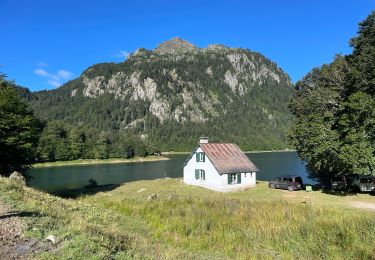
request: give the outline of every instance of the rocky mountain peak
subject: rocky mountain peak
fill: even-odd
[[[173,38],[164,42],[160,43],[155,50],[156,52],[163,53],[179,53],[191,51],[196,49],[198,48],[191,43],[178,37],[174,37],[176,38]]]
[[[230,48],[222,44],[209,44],[206,49],[211,50],[225,50],[230,49]]]

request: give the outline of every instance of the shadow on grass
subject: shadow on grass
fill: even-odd
[[[325,188],[323,187],[319,189],[323,192],[323,193],[336,196],[354,196],[360,194],[367,194],[371,196],[375,196],[375,191],[361,191],[358,189],[347,189],[333,190],[329,188]]]
[[[14,217],[39,217],[40,215],[40,213],[39,212],[27,211],[10,211],[5,213],[4,213],[0,215],[0,220],[3,219]]]
[[[52,195],[58,196],[64,198],[69,198],[73,199],[86,195],[93,195],[100,192],[106,192],[111,191],[115,189],[121,185],[119,184],[115,184],[97,185],[90,185],[90,184],[86,186],[78,189],[74,189],[61,191],[55,192],[51,192]]]
[[[326,185],[320,184],[306,184],[306,186],[312,186],[312,191],[320,191],[326,194],[337,196],[354,196],[361,192],[359,192],[351,190],[343,190],[345,189],[339,190],[333,190]]]
[[[326,194],[337,196],[353,196],[358,194],[358,192],[353,190],[345,189],[334,190],[329,187],[329,185],[317,184],[313,184],[315,185],[309,185],[312,186],[312,191],[320,191]]]
[[[338,196],[344,196],[342,197],[349,196],[353,196],[358,194],[359,193],[352,190],[336,190],[326,189],[322,189],[322,192],[326,194]]]

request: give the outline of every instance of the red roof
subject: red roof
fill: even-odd
[[[241,150],[236,144],[226,143],[204,143],[199,145],[215,167],[219,174],[235,173],[242,172],[247,172],[260,171]]]

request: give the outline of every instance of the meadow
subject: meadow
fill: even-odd
[[[375,257],[375,212],[369,207],[360,210],[357,205],[374,205],[375,197],[368,194],[342,196],[327,194],[320,191],[309,193],[304,191],[292,192],[268,189],[266,182],[259,182],[257,187],[246,191],[225,194],[183,184],[180,179],[168,179],[131,182],[107,192],[99,192],[94,195],[84,195],[75,200],[56,197],[14,184],[5,179],[0,179],[0,196],[16,209],[35,212],[35,216],[25,217],[25,235],[39,239],[51,234],[55,235],[59,241],[56,251],[39,254],[36,258],[90,258],[94,259],[105,258],[124,259],[128,258],[165,259],[227,259],[276,258],[320,258],[339,259],[346,258],[367,259]],[[156,194],[158,198],[150,200],[150,194]]]

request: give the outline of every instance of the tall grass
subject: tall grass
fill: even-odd
[[[255,200],[247,201],[228,199],[182,198],[141,203],[130,199],[125,199],[121,201],[106,201],[102,206],[116,211],[124,215],[137,215],[145,219],[152,229],[154,236],[163,241],[174,246],[200,252],[222,253],[230,257],[247,259],[254,257],[269,257],[326,258],[332,259],[337,258],[375,258],[375,220],[373,216],[352,210],[347,211],[339,209],[315,208],[308,204],[296,204],[283,201],[261,202]]]

